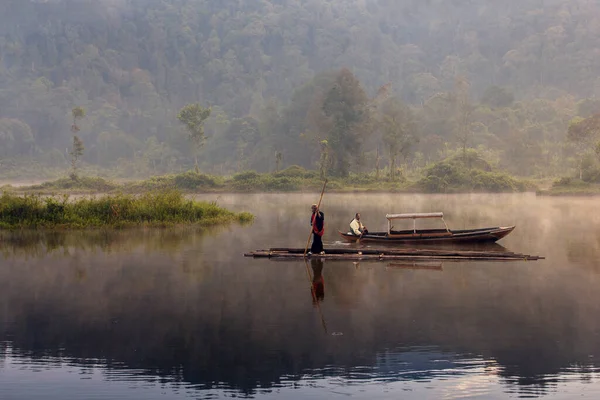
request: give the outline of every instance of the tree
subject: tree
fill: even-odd
[[[198,172],[198,153],[204,144],[205,139],[204,130],[204,121],[209,118],[212,109],[203,107],[198,103],[194,103],[187,105],[180,110],[177,117],[180,122],[183,123],[188,133],[188,138],[193,144],[195,148],[195,167]]]
[[[455,106],[455,133],[460,146],[462,148],[463,158],[466,163],[466,151],[468,143],[472,135],[472,121],[471,115],[474,109],[470,102],[469,96],[470,84],[468,80],[464,77],[457,77],[455,83],[455,90],[454,94]]]
[[[76,180],[78,176],[77,174],[78,164],[79,159],[83,156],[84,150],[84,145],[81,139],[77,135],[73,135],[73,142],[72,149],[70,153],[71,157],[71,167],[72,169],[70,177],[74,180]]]
[[[390,179],[395,179],[396,167],[396,160],[399,155],[405,159],[412,145],[419,141],[415,134],[416,126],[411,110],[397,98],[391,98],[385,102],[381,108],[378,119],[380,128],[382,132],[382,139],[388,150],[389,158],[389,173]]]
[[[80,129],[78,125],[77,126],[77,121],[82,119],[84,118],[86,114],[86,110],[79,106],[72,109],[72,113],[73,121],[71,128],[71,130],[74,134],[80,131]]]
[[[320,143],[320,149],[319,170],[321,179],[324,179],[327,175],[327,171],[329,167],[329,162],[330,158],[329,153],[329,145],[327,140],[322,140]]]
[[[275,156],[276,168],[276,172],[279,172],[282,160],[283,160],[283,155],[280,151],[276,151]]]
[[[30,154],[35,147],[35,141],[30,126],[20,120],[7,118],[0,118],[0,157],[12,157],[21,155]]]
[[[574,118],[571,122],[568,129],[567,136],[567,140],[576,144],[580,153],[579,178],[582,179],[583,175],[583,162],[585,157],[585,153],[589,151],[598,149],[598,140],[600,137],[600,113],[597,113],[588,118],[583,119],[579,118]]]
[[[71,166],[72,170],[70,175],[73,180],[77,179],[78,162],[83,155],[85,147],[84,149],[83,141],[75,134],[80,131],[80,127],[78,125],[78,121],[84,118],[86,114],[85,109],[79,106],[72,109],[72,113],[73,121],[71,128],[72,133],[74,134],[73,139],[72,149],[70,153],[71,157]]]
[[[600,100],[596,99],[584,99],[577,103],[577,115],[583,118],[588,118],[596,113],[600,112]]]
[[[493,108],[498,108],[509,107],[514,101],[514,95],[505,88],[500,87],[496,86],[491,86],[486,89],[481,99],[481,102]]]
[[[376,170],[376,179],[379,180],[380,176],[380,172],[381,168],[380,165],[381,159],[379,145],[377,145],[376,150],[375,166]]]
[[[414,96],[417,101],[422,105],[425,103],[426,99],[433,95],[438,91],[440,86],[437,78],[430,73],[419,73],[411,76],[409,80],[409,86],[412,90]]]
[[[333,173],[338,176],[347,176],[350,170],[352,159],[359,157],[363,131],[361,125],[368,120],[369,111],[367,107],[369,100],[359,81],[350,70],[345,68],[339,71],[333,86],[327,93],[324,99],[322,109],[325,115],[332,120],[333,126],[327,135],[328,143],[333,152]]]

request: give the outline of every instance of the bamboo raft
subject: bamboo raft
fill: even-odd
[[[504,262],[509,261],[533,261],[546,259],[543,257],[510,252],[484,251],[445,250],[429,249],[382,249],[368,248],[362,249],[340,248],[335,248],[325,249],[325,254],[313,254],[309,256],[304,255],[305,250],[298,248],[272,248],[267,250],[259,250],[244,254],[245,257],[262,258],[266,258],[276,260],[289,260],[311,258],[327,260],[370,261],[454,261],[458,262],[463,261],[500,261]]]

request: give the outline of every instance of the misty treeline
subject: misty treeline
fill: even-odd
[[[492,165],[523,176],[555,176],[583,169],[585,156],[594,159],[594,139],[584,143],[568,133],[569,125],[600,111],[600,14],[600,4],[591,0],[181,0],[1,0],[0,5],[0,165],[31,161],[45,166],[68,167],[73,136],[70,127],[73,106],[87,109],[78,134],[85,146],[83,163],[121,170],[124,175],[153,174],[192,168],[196,162],[203,172],[227,174],[248,169],[271,171],[294,164],[334,175],[369,173],[393,177],[398,172],[414,170],[473,148]],[[192,145],[177,115],[186,105],[197,103],[211,110],[204,124],[202,146]]]

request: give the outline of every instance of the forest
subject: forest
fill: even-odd
[[[462,169],[508,174],[519,178],[600,181],[600,3],[594,0],[70,0],[0,0],[0,177],[66,175],[78,153],[83,170],[110,177],[133,178],[197,170],[206,174],[229,176],[247,171],[276,172],[295,165],[323,176],[400,181],[412,176],[416,179],[447,179],[459,161]],[[186,105],[204,113],[200,119],[191,122]],[[476,175],[460,171],[471,180]]]

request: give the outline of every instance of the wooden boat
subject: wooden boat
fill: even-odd
[[[343,239],[350,242],[354,242],[360,239],[360,242],[400,244],[409,243],[463,243],[494,242],[501,239],[506,236],[514,230],[515,226],[503,227],[497,227],[462,230],[450,230],[443,218],[443,213],[439,212],[435,213],[388,214],[386,217],[388,221],[388,232],[370,232],[359,237],[350,232],[345,232],[338,231]],[[445,229],[416,229],[416,219],[433,219],[440,218],[444,224]],[[392,222],[396,220],[412,220],[413,220],[413,230],[394,230]]]

